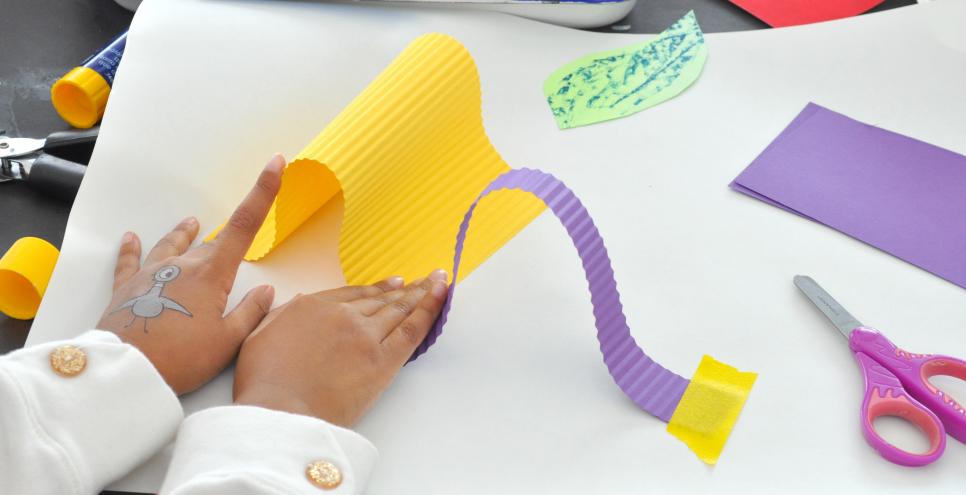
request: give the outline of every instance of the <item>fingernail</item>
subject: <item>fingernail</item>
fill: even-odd
[[[444,297],[446,293],[448,288],[447,284],[443,281],[438,281],[438,280],[434,282],[431,290],[434,297],[440,299]]]
[[[274,301],[275,294],[275,290],[273,286],[271,285],[265,285],[263,289],[262,289],[265,296],[270,302]]]
[[[276,174],[281,172],[285,164],[285,159],[281,153],[276,153],[268,163],[266,166],[266,170]]]
[[[188,227],[192,227],[197,225],[198,224],[198,220],[194,217],[193,216],[189,216],[184,219],[180,222],[182,226]]]
[[[436,281],[440,281],[445,282],[447,279],[447,272],[442,269],[437,269],[430,273],[428,277],[431,280]]]
[[[400,288],[404,285],[404,281],[403,277],[398,276],[394,276],[387,279],[386,282],[391,288],[396,289]]]
[[[134,236],[133,232],[128,231],[123,234],[123,235],[121,240],[122,244],[126,244],[132,242],[134,238]]]

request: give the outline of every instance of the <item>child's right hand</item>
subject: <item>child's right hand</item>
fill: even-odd
[[[443,305],[448,290],[445,271],[437,270],[424,279],[404,287],[402,278],[394,277],[372,286],[354,286],[298,296],[269,313],[242,345],[235,372],[234,399],[236,404],[251,405],[316,417],[347,428],[357,422],[389,384],[430,330]]]

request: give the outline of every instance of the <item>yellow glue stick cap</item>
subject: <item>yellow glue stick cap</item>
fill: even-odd
[[[51,89],[51,100],[54,107],[60,116],[74,127],[81,128],[90,128],[98,122],[103,115],[111,88],[106,80],[99,73],[88,67],[76,67],[54,83]]]
[[[59,254],[58,248],[43,239],[32,237],[24,237],[15,242],[0,260],[0,311],[15,319],[30,319],[35,316],[50,279]]]

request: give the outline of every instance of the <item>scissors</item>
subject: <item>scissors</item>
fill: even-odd
[[[0,183],[5,182],[20,181],[41,192],[68,201],[72,201],[84,176],[87,164],[99,133],[99,127],[89,129],[55,132],[42,139],[6,136],[0,130]],[[72,158],[79,161],[72,161],[66,158]]]
[[[795,284],[832,322],[847,339],[863,373],[865,389],[860,415],[863,434],[868,443],[890,462],[906,466],[924,466],[940,458],[946,446],[946,433],[966,444],[966,409],[947,394],[929,382],[930,377],[943,374],[966,381],[966,361],[947,356],[911,353],[897,347],[876,330],[865,326],[851,315],[810,277],[798,275],[793,278]],[[887,442],[873,429],[873,421],[880,416],[895,416],[910,422],[926,435],[930,443],[929,451],[922,454],[911,453]]]

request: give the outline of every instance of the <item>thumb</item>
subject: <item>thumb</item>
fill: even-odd
[[[243,299],[226,317],[227,326],[241,343],[258,325],[269,312],[274,301],[275,291],[271,285],[262,285],[249,291]]]

